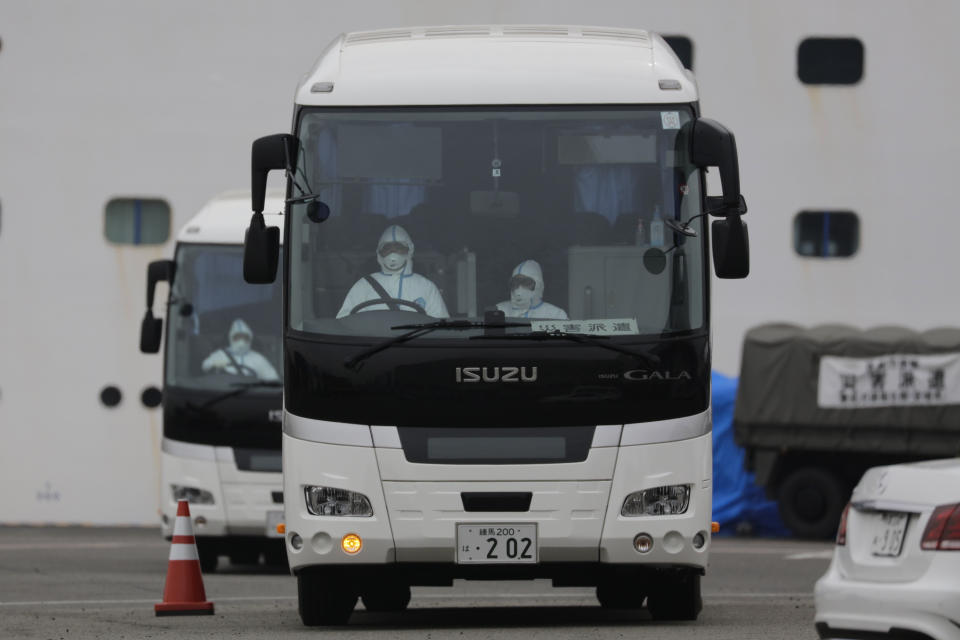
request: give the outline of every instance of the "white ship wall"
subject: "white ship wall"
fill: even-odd
[[[147,262],[172,254],[172,245],[116,247],[104,238],[104,206],[114,196],[157,197],[171,204],[172,235],[211,195],[249,184],[250,142],[260,135],[289,130],[294,87],[328,42],[339,32],[396,26],[465,23],[573,23],[636,27],[692,38],[703,114],[725,124],[737,134],[752,243],[752,273],[747,281],[713,282],[715,368],[736,375],[742,336],[746,328],[765,321],[843,322],[864,326],[893,323],[922,328],[960,323],[960,305],[953,280],[960,216],[955,211],[953,161],[960,151],[955,112],[960,92],[955,66],[960,5],[951,0],[911,3],[873,0],[773,2],[595,0],[491,1],[256,2],[167,0],[150,2],[5,0],[0,9],[0,522],[157,523],[159,413],[140,404],[141,390],[161,383],[161,357],[141,355],[137,348]],[[796,47],[807,36],[855,36],[866,47],[863,82],[849,87],[805,87],[796,77]],[[801,209],[851,209],[861,217],[861,249],[852,259],[800,259],[792,248],[792,219]],[[114,410],[101,405],[99,391],[112,383],[124,394]]]

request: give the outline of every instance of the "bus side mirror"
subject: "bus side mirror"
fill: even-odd
[[[175,270],[175,263],[171,260],[158,260],[149,263],[147,273],[147,286],[146,297],[147,309],[141,324],[140,349],[141,353],[158,353],[162,338],[162,319],[158,319],[153,316],[152,309],[155,297],[156,284],[161,281],[172,283]]]
[[[244,246],[243,269],[244,281],[253,284],[269,284],[275,281],[278,263],[280,240],[279,227],[267,227],[262,213],[258,212],[253,214],[250,225],[246,232]]]
[[[702,118],[695,121],[691,145],[691,161],[697,166],[703,168],[717,165],[720,173],[722,189],[721,205],[723,209],[734,212],[739,212],[741,199],[738,160],[736,145],[732,132],[713,120]]]
[[[749,245],[747,227],[740,215],[729,215],[723,220],[715,220],[711,226],[714,267],[718,277],[722,279],[738,279],[747,277],[749,273]]]
[[[695,121],[691,143],[691,161],[698,167],[718,166],[722,190],[722,196],[705,198],[707,210],[711,215],[724,216],[725,220],[717,220],[711,225],[714,266],[717,277],[725,279],[745,278],[749,273],[749,244],[746,224],[742,220],[742,215],[747,212],[746,202],[740,192],[739,168],[737,150],[734,136],[730,131],[715,121],[703,118]]]
[[[252,200],[252,211],[257,212],[262,212],[264,207],[268,172],[272,170],[284,170],[291,176],[295,173],[298,147],[297,138],[290,134],[276,134],[256,139],[253,144],[251,156],[252,178],[251,186]]]

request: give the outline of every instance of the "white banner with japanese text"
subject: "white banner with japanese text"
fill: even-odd
[[[820,358],[818,388],[818,407],[823,408],[847,408],[854,409],[899,406],[927,406],[960,404],[960,352],[931,355],[896,354],[867,358],[824,356]]]
[[[624,335],[637,335],[639,332],[636,318],[624,318],[620,319],[557,320],[531,320],[531,331],[536,332],[561,333],[570,333],[609,336]],[[514,318],[507,318],[508,322]]]

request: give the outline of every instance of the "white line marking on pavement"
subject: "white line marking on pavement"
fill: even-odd
[[[826,551],[797,553],[785,556],[785,560],[796,560],[819,559],[831,559],[834,553],[833,550],[824,550]]]

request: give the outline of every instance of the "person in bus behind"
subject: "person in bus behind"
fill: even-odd
[[[279,377],[275,369],[265,357],[251,348],[253,333],[248,324],[243,319],[234,319],[229,331],[229,346],[214,351],[203,361],[201,368],[204,373],[221,372],[236,375],[255,377],[260,380],[269,381],[278,381]]]
[[[564,310],[543,300],[544,282],[541,266],[535,260],[525,260],[515,268],[509,281],[509,300],[504,301],[497,304],[497,309],[503,311],[506,317],[513,317],[567,320],[568,316]]]
[[[341,318],[356,312],[394,308],[399,310],[416,311],[414,306],[389,301],[393,299],[409,301],[425,311],[427,315],[436,318],[449,318],[448,312],[440,292],[436,285],[427,278],[413,272],[414,244],[408,233],[399,225],[390,225],[382,234],[377,246],[376,257],[381,269],[358,280],[348,292],[341,308],[336,317]],[[384,302],[356,308],[363,303],[382,299]]]

